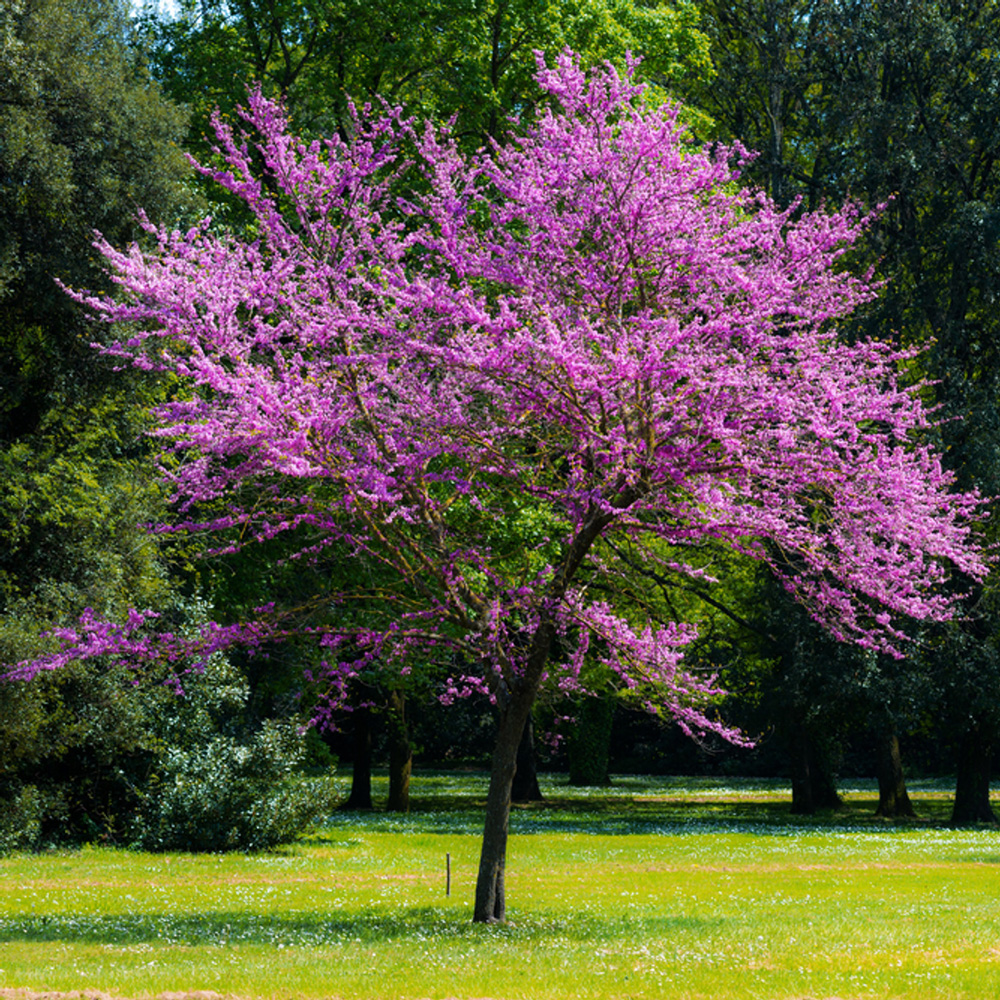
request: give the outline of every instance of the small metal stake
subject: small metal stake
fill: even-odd
[[[451,870],[450,853],[446,853],[446,896],[450,896],[451,876]]]

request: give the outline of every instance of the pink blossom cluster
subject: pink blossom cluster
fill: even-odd
[[[112,665],[138,669],[153,663],[161,668],[158,672],[169,686],[183,694],[182,677],[191,671],[201,671],[210,657],[238,645],[244,648],[257,649],[266,641],[280,640],[282,633],[271,623],[256,622],[221,625],[211,622],[194,629],[168,631],[158,628],[160,616],[157,612],[131,609],[123,623],[97,618],[92,609],[86,608],[74,627],[53,628],[45,636],[58,641],[60,647],[53,652],[14,665],[0,675],[0,681],[29,680],[40,672],[57,670],[75,661],[105,657]]]
[[[736,735],[710,718],[716,682],[682,669],[682,650],[695,633],[683,624],[654,622],[620,597],[637,561],[684,574],[700,544],[724,542],[767,564],[837,637],[898,651],[907,617],[942,619],[951,613],[950,576],[983,577],[987,564],[972,532],[980,499],[957,492],[930,444],[921,388],[900,377],[910,356],[887,342],[843,343],[833,324],[876,294],[870,278],[850,275],[839,261],[867,222],[853,205],[835,213],[780,210],[760,193],[737,186],[740,147],[700,149],[686,135],[675,106],[650,106],[633,80],[605,67],[586,74],[568,52],[538,72],[551,107],[506,145],[466,158],[443,131],[411,123],[398,111],[356,114],[351,138],[306,142],[292,135],[281,107],[251,92],[242,133],[218,118],[214,125],[224,169],[199,168],[242,201],[252,214],[251,236],[235,236],[206,221],[186,233],[146,226],[154,248],[99,246],[121,293],[81,299],[126,335],[108,350],[134,364],[180,374],[192,391],[158,409],[158,429],[182,529],[209,533],[221,551],[295,531],[310,540],[292,554],[311,558],[331,546],[358,555],[379,579],[364,631],[341,609],[353,593],[350,578],[332,595],[326,667],[334,702],[343,699],[360,663],[400,670],[415,650],[450,676],[446,698],[486,689],[496,698],[549,680],[575,691],[583,660],[598,647],[619,682],[690,730]],[[546,648],[558,633],[574,648],[557,664]],[[99,643],[69,638],[68,655],[89,655]],[[614,559],[608,543],[628,545],[633,561]],[[202,520],[198,511],[222,503],[226,513]]]
[[[76,627],[54,628],[47,635],[60,642],[60,649],[34,660],[18,663],[2,675],[5,680],[28,680],[40,671],[58,669],[74,661],[110,653],[124,663],[140,662],[150,654],[151,644],[145,625],[158,617],[154,612],[131,610],[124,624],[97,619],[92,609],[87,607],[82,613]]]

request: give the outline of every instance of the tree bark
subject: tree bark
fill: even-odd
[[[371,713],[368,707],[355,708],[352,714],[354,727],[353,764],[351,793],[343,808],[355,810],[372,810],[371,779],[372,751]]]
[[[516,769],[512,785],[512,801],[519,803],[535,802],[544,800],[538,781],[533,736],[533,718],[529,711],[522,733],[517,753]]]
[[[880,729],[878,735],[877,760],[877,775],[879,787],[879,802],[875,813],[876,817],[889,818],[912,817],[916,815],[908,795],[903,772],[898,736],[894,724],[887,722]]]
[[[843,804],[828,762],[818,747],[816,739],[804,725],[796,724],[793,729],[789,741],[792,781],[792,803],[791,812],[796,815],[811,815],[818,809],[840,809]]]
[[[822,748],[814,736],[808,736],[808,747],[810,755],[810,770],[809,774],[812,787],[812,798],[816,808],[837,810],[843,808],[843,801],[837,790],[835,777],[829,756]]]
[[[479,869],[478,873],[473,918],[475,922],[496,923],[505,921],[505,895],[504,876],[511,804],[511,791],[517,764],[517,753],[534,696],[533,688],[530,693],[520,692],[512,698],[508,706],[501,709],[493,754]]]
[[[958,756],[955,798],[951,820],[952,825],[969,825],[979,823],[997,824],[997,818],[989,802],[992,751],[992,742],[984,732],[980,722],[974,722],[961,739]]]
[[[505,890],[504,875],[511,803],[511,790],[517,763],[517,751],[542,678],[556,631],[553,619],[546,614],[535,629],[520,670],[512,670],[498,680],[495,690],[499,712],[497,734],[493,754],[473,917],[475,922],[496,923],[505,920]],[[564,597],[566,589],[595,540],[614,518],[613,514],[595,509],[574,538],[549,589],[549,598],[554,606]],[[616,501],[624,508],[636,498],[629,490],[624,490]]]
[[[388,702],[389,748],[389,793],[386,808],[388,812],[408,812],[410,804],[409,797],[409,790],[412,765],[412,747],[408,737],[408,730],[405,714],[405,696],[403,690],[392,690],[389,694]]]

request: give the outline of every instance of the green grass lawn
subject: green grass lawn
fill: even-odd
[[[870,818],[877,796],[871,783],[850,787],[846,812],[801,823],[788,817],[788,788],[772,782],[628,778],[605,790],[573,791],[557,780],[542,784],[550,803],[515,812],[508,865],[508,925],[494,929],[470,924],[485,776],[415,775],[415,811],[406,817],[343,814],[319,833],[284,851],[256,856],[152,855],[105,848],[0,858],[0,986],[50,990],[94,989],[128,998],[199,989],[250,997],[369,998],[712,998],[1000,998],[1000,832],[946,830],[948,785],[911,785],[923,821],[893,826]],[[445,854],[452,858],[452,894],[445,896]]]

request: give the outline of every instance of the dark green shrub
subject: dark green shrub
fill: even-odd
[[[149,701],[149,729],[160,739],[162,750],[146,784],[133,841],[144,849],[205,851],[258,850],[289,842],[311,824],[329,815],[336,803],[336,789],[331,777],[307,778],[301,773],[307,757],[308,736],[293,720],[267,721],[255,728],[248,725],[245,713],[250,690],[241,672],[225,658],[214,655],[202,671],[182,677],[183,695],[163,689]]]
[[[43,814],[42,797],[37,788],[29,786],[8,797],[0,797],[0,854],[18,850],[26,850],[35,849],[40,846]]]
[[[0,835],[0,849],[31,848],[39,845],[92,841],[125,843],[129,839],[128,828],[140,802],[142,788],[162,746],[149,729],[144,692],[133,687],[130,671],[73,663],[62,670],[39,676],[32,681],[0,684],[0,811],[5,832]]]
[[[256,850],[289,841],[334,809],[336,792],[331,777],[307,778],[301,773],[309,740],[293,720],[250,724],[247,709],[249,689],[239,669],[218,655],[201,671],[182,676],[183,695],[123,667],[77,663],[27,682],[0,685],[0,852],[85,842],[132,844],[150,849],[191,850]]]
[[[331,778],[304,778],[295,774],[305,755],[305,739],[291,722],[268,722],[245,743],[229,735],[216,735],[202,743],[186,747],[169,747],[160,763],[156,780],[150,785],[141,818],[138,842],[144,849],[205,851],[258,850],[289,842],[311,824],[330,815],[338,794]]]

